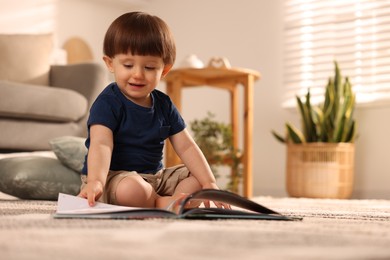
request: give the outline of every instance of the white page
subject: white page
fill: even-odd
[[[139,210],[142,208],[130,207],[120,206],[109,204],[98,202],[97,201],[93,207],[89,206],[87,199],[76,196],[60,193],[59,192],[57,208],[56,214],[90,214],[101,213],[120,212],[132,210]]]

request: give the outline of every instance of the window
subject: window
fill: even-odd
[[[355,91],[358,104],[390,104],[390,1],[384,0],[286,0],[285,31],[285,83],[287,89],[284,106],[289,107],[295,106],[295,94],[300,96],[306,93],[309,87],[314,101],[320,102],[329,77],[333,75],[334,66],[333,61],[337,61],[341,70],[342,75],[349,77]]]

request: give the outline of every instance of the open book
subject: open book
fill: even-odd
[[[178,208],[178,213],[165,209],[128,207],[108,204],[98,202],[92,207],[89,206],[87,200],[83,198],[60,193],[58,199],[57,212],[52,216],[55,218],[84,218],[107,219],[135,219],[158,218],[198,219],[251,219],[274,220],[298,220],[299,218],[288,217],[238,195],[227,191],[208,189],[204,189],[189,195],[182,200]],[[225,209],[214,207],[207,208],[203,207],[195,208],[186,208],[185,205],[192,200],[198,200],[202,201],[206,200],[223,202],[231,205],[233,209]]]

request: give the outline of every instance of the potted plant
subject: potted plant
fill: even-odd
[[[286,168],[287,190],[290,196],[299,197],[330,198],[350,198],[352,191],[353,183],[354,161],[354,143],[356,136],[356,124],[353,117],[355,105],[355,95],[348,77],[342,78],[337,62],[335,62],[335,74],[333,78],[329,78],[325,91],[324,100],[323,104],[315,105],[311,103],[310,88],[305,97],[296,97],[298,109],[300,113],[302,125],[302,131],[290,124],[286,123],[286,133],[284,137],[272,130],[273,135],[280,141],[287,144],[287,163]]]
[[[241,158],[241,153],[234,147],[233,142],[232,129],[230,125],[216,121],[212,113],[208,112],[207,116],[204,119],[191,121],[189,125],[194,136],[194,139],[204,154],[216,178],[218,177],[218,172],[217,167],[223,165],[229,165],[231,168],[230,180],[226,189],[237,194],[242,173]]]

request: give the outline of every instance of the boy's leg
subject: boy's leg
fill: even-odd
[[[179,182],[174,191],[173,196],[179,194],[189,194],[197,191],[201,189],[202,188],[198,180],[192,175],[190,175],[190,176],[183,180]]]
[[[186,198],[188,195],[201,189],[201,186],[197,179],[194,176],[190,175],[189,177],[181,181],[177,186],[172,196],[161,196],[157,197],[156,202],[156,207],[159,208],[166,208],[172,204],[172,203],[176,203],[175,204],[174,206],[178,206],[182,200]],[[197,202],[193,201],[190,205],[186,204],[186,208],[190,208],[199,207],[202,202],[201,201]]]
[[[157,191],[159,195],[156,200],[156,208],[165,208],[170,205],[174,201],[178,201],[178,203],[183,199],[189,194],[197,191],[201,189],[201,186],[197,179],[192,175],[191,175],[186,167],[181,165],[176,167],[168,168],[163,174],[162,182]],[[200,205],[190,205],[195,207]]]
[[[152,186],[144,180],[141,176],[137,175],[130,175],[121,179],[113,188],[114,195],[112,199],[114,204],[126,206],[137,207],[155,207],[157,195]]]

